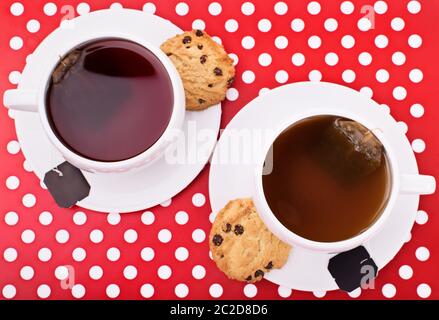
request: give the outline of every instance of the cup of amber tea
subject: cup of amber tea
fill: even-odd
[[[401,172],[393,145],[389,143],[382,129],[375,126],[371,119],[364,119],[356,113],[330,109],[318,109],[294,115],[276,128],[256,167],[254,199],[257,210],[269,229],[281,239],[294,246],[299,246],[314,250],[333,253],[342,252],[363,244],[380,230],[391,213],[400,194],[429,194],[435,191],[435,179],[430,176]]]
[[[48,138],[68,162],[81,169],[92,172],[119,172],[150,164],[161,156],[169,145],[175,138],[175,130],[181,129],[185,115],[184,92],[180,76],[170,60],[158,47],[133,34],[108,32],[96,32],[90,30],[85,33],[76,33],[74,37],[66,37],[53,48],[53,54],[45,59],[40,68],[40,84],[31,91],[19,89],[6,91],[4,95],[4,103],[6,107],[17,110],[35,112],[39,114],[42,126]]]

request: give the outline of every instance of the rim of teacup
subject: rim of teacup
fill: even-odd
[[[50,140],[61,153],[65,159],[82,169],[94,172],[113,172],[123,171],[138,167],[145,164],[150,159],[149,163],[151,163],[162,155],[165,147],[175,139],[175,130],[181,129],[185,113],[185,96],[182,82],[178,72],[175,67],[166,55],[156,46],[135,35],[122,32],[90,32],[77,35],[72,39],[67,39],[56,48],[52,56],[47,58],[46,63],[40,67],[41,73],[41,83],[37,90],[38,98],[38,111],[43,128]],[[51,74],[59,62],[60,57],[63,57],[76,48],[87,43],[106,39],[117,39],[131,41],[142,46],[154,54],[159,60],[165,68],[169,77],[171,83],[173,94],[173,105],[171,117],[166,128],[158,140],[150,147],[141,153],[131,158],[119,161],[103,162],[86,158],[74,152],[64,145],[54,132],[49,122],[45,100],[50,81]]]
[[[294,114],[280,125],[276,127],[266,144],[261,150],[260,157],[255,168],[254,183],[255,187],[254,194],[254,200],[256,208],[261,218],[270,230],[279,238],[283,241],[293,246],[298,246],[313,250],[331,253],[336,253],[349,250],[363,244],[377,233],[382,227],[393,209],[400,187],[399,169],[393,149],[382,132],[380,128],[376,128],[371,121],[354,112],[349,112],[332,108],[317,108],[309,109],[299,114]],[[308,239],[297,234],[285,227],[277,218],[270,208],[265,197],[262,180],[265,159],[268,152],[276,138],[285,130],[303,120],[316,116],[323,116],[326,115],[331,115],[343,117],[357,121],[373,132],[383,145],[387,157],[390,174],[390,182],[389,193],[387,201],[379,216],[368,228],[357,235],[347,239],[334,242],[321,242]]]

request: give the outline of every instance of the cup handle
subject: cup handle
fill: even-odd
[[[436,181],[433,176],[413,174],[405,174],[401,176],[401,194],[416,194],[423,195],[434,194],[436,187]]]
[[[8,90],[4,92],[3,99],[3,105],[9,109],[24,111],[33,112],[38,112],[38,96],[36,91],[28,91],[16,89]]]

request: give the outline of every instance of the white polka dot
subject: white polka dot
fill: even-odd
[[[75,212],[75,214],[73,216],[73,222],[77,225],[81,225],[85,224],[87,220],[87,216],[84,212],[78,211],[79,212]]]
[[[313,295],[318,298],[322,298],[326,295],[326,291],[313,291]]]
[[[238,99],[239,95],[239,93],[237,89],[233,88],[228,88],[226,92],[226,96],[227,100],[232,101],[234,101]]]
[[[172,199],[167,199],[169,200],[166,200],[161,203],[160,202],[160,206],[165,207],[169,207],[171,205],[172,201]]]
[[[104,235],[102,231],[98,229],[95,229],[90,232],[90,240],[94,243],[99,243],[103,241]]]
[[[142,8],[143,11],[150,14],[155,14],[156,10],[156,7],[154,3],[148,2],[147,4],[146,2]]]
[[[369,87],[362,87],[359,91],[360,93],[369,98],[372,98],[373,94],[373,90]]]
[[[320,37],[314,35],[310,37],[309,37],[308,41],[308,45],[310,48],[315,49],[319,48],[321,45],[321,41]]]
[[[77,247],[79,248],[75,248],[72,253],[72,257],[75,261],[79,262],[83,261],[86,257],[86,252],[83,248]]]
[[[418,118],[422,117],[424,114],[424,107],[420,104],[413,104],[410,109],[410,112],[413,117]]]
[[[358,298],[361,294],[362,291],[360,287],[357,288],[347,294],[352,298]]]
[[[430,255],[430,254],[429,250],[425,247],[419,247],[416,251],[415,253],[416,257],[419,261],[427,261],[429,259]]]
[[[355,44],[355,38],[350,35],[346,35],[342,37],[341,42],[342,46],[347,49],[348,49],[352,48]]]
[[[270,31],[271,27],[272,27],[271,22],[271,21],[265,18],[260,20],[259,19],[258,26],[259,31],[263,32],[267,32]]]
[[[288,45],[288,39],[284,36],[277,36],[275,40],[275,44],[276,48],[281,49],[285,49]]]
[[[388,46],[389,41],[387,37],[387,36],[381,34],[381,35],[376,36],[374,41],[375,45],[379,48],[384,48]]]
[[[412,82],[417,83],[421,82],[423,78],[423,72],[419,69],[412,69],[409,74],[409,77]]]
[[[108,249],[106,255],[107,255],[107,259],[113,262],[119,260],[120,256],[120,251],[119,249],[115,247],[112,247]]]
[[[3,253],[3,257],[6,262],[13,262],[17,259],[18,253],[16,249],[12,248],[6,248]]]
[[[47,186],[45,184],[43,180],[41,180],[40,183],[40,187],[45,190],[47,190]]]
[[[138,236],[137,232],[133,229],[129,229],[125,231],[124,236],[124,240],[128,243],[133,243],[137,241]]]
[[[255,41],[253,37],[249,36],[244,36],[241,42],[242,47],[245,49],[252,49],[255,45]]]
[[[79,15],[83,15],[89,13],[90,11],[90,6],[86,3],[80,3],[76,8],[77,12]]]
[[[268,88],[261,88],[258,93],[258,95],[263,95],[269,92],[271,90]],[[214,219],[215,220],[216,215],[217,214],[212,212],[209,216],[209,220],[213,223]]]
[[[189,291],[188,285],[181,283],[176,286],[174,292],[175,290],[175,295],[180,298],[184,298],[188,295]]]
[[[305,62],[305,56],[301,53],[294,53],[292,57],[292,63],[296,66],[302,66]],[[288,80],[288,76],[287,74],[287,78]]]
[[[420,209],[417,213],[416,218],[416,223],[420,225],[422,225],[428,222],[428,215],[425,211],[421,210]]]
[[[214,222],[216,217],[216,213],[212,212],[211,212],[209,216],[209,220],[212,224]],[[261,95],[261,92],[260,91],[263,89],[268,89],[266,88],[262,88],[259,92],[259,95]]]
[[[305,27],[304,21],[302,19],[298,18],[294,19],[293,19],[291,23],[291,29],[296,32],[301,32]]]
[[[155,254],[153,249],[149,247],[146,247],[141,250],[141,256],[142,260],[146,261],[147,262],[152,261],[154,258]]]
[[[253,284],[246,284],[244,287],[244,295],[249,298],[252,298],[256,296],[257,292],[258,291],[256,286]]]
[[[422,39],[419,35],[415,34],[409,36],[408,41],[409,46],[413,48],[419,48],[422,44]]]
[[[11,190],[15,190],[19,187],[20,183],[20,180],[15,176],[11,176],[6,179],[6,187]]]
[[[324,25],[325,29],[329,32],[331,32],[335,31],[338,27],[338,23],[336,19],[332,18],[329,18],[325,20]]]
[[[120,214],[118,213],[109,213],[107,216],[107,222],[111,225],[116,225],[120,222],[121,218]]]
[[[137,276],[137,270],[135,266],[129,265],[130,266],[126,266],[123,271],[123,274],[126,279],[131,280],[135,279]]]
[[[274,12],[278,15],[285,15],[288,11],[288,5],[284,2],[277,2],[274,6]]]
[[[117,3],[112,3],[110,6],[111,9],[117,9],[115,10],[123,9],[123,8],[122,4],[115,2]]]
[[[158,268],[157,273],[158,277],[164,280],[166,280],[170,278],[172,274],[172,270],[169,266],[165,265],[163,265]]]
[[[242,75],[242,79],[244,83],[249,84],[253,83],[255,79],[255,73],[249,70],[245,70]],[[196,205],[198,207],[203,205],[205,200],[201,200],[203,201],[203,204],[199,205]],[[193,204],[195,205],[195,203]],[[195,195],[194,196],[195,198]],[[197,200],[198,202],[198,199]]]
[[[29,229],[27,229],[23,231],[21,235],[21,239],[24,243],[29,244],[33,242],[34,242],[35,238],[35,232]]]
[[[187,223],[189,219],[189,218],[188,214],[184,211],[178,211],[175,216],[175,220],[178,224],[183,225]]]
[[[92,266],[89,270],[89,275],[91,279],[95,280],[99,280],[103,275],[103,270],[100,266],[94,265],[96,266]]]
[[[237,31],[239,26],[237,21],[234,19],[228,19],[225,23],[225,28],[227,31],[232,33]]]
[[[316,15],[320,13],[321,8],[320,4],[316,1],[310,1],[312,2],[308,3],[307,9],[310,15]]]
[[[390,108],[389,106],[385,104],[381,104],[380,106],[386,113],[390,114]]]
[[[223,289],[221,285],[216,283],[214,284],[212,284],[209,288],[209,292],[210,296],[214,298],[218,298],[222,296],[223,292]]]
[[[23,163],[23,167],[25,171],[29,172],[33,172],[33,169],[29,161],[27,160],[26,159]]]
[[[404,265],[399,268],[399,274],[402,279],[406,280],[410,279],[413,275],[413,269],[408,265]]]
[[[35,33],[39,31],[40,29],[40,23],[39,21],[35,19],[32,19],[28,21],[26,26],[27,30],[31,33]]]
[[[291,296],[292,292],[293,291],[289,288],[283,286],[279,286],[278,288],[278,292],[279,296],[283,298],[287,298]]]
[[[431,294],[431,288],[428,284],[422,283],[417,288],[417,293],[420,298],[428,298]]]
[[[385,284],[382,288],[382,293],[384,297],[389,298],[393,298],[396,294],[396,288],[393,284],[387,283],[389,284]]]
[[[238,64],[239,60],[238,56],[237,55],[233,53],[229,53],[228,55],[233,61],[233,65],[237,66],[236,65]]]
[[[412,14],[416,14],[420,12],[421,10],[421,5],[419,1],[412,0],[414,1],[409,1],[407,5],[407,10]]]
[[[345,70],[342,74],[342,79],[347,83],[351,83],[355,80],[356,76],[355,72],[353,70],[347,69],[349,70]]]
[[[175,258],[180,261],[186,261],[189,256],[189,251],[184,247],[180,247],[176,249],[175,254]]]
[[[192,233],[192,238],[194,242],[199,243],[203,242],[205,240],[206,236],[205,232],[201,229],[195,229]]]
[[[206,274],[206,271],[204,267],[200,265],[197,265],[193,267],[192,271],[192,275],[195,279],[200,280],[204,278]]]
[[[288,73],[284,70],[280,70],[276,72],[275,77],[275,78],[277,82],[282,84],[287,82],[289,77]]]
[[[142,296],[142,297],[147,298],[151,298],[154,294],[154,287],[150,284],[143,284],[141,287],[140,292]]]
[[[312,70],[311,72],[310,70],[308,77],[310,81],[316,82],[321,81],[322,77],[322,75],[320,71],[316,70]]]
[[[331,66],[335,66],[338,63],[339,59],[337,54],[333,52],[329,52],[331,53],[326,54],[325,58],[325,62],[329,65]]]
[[[28,208],[29,208],[33,207],[36,203],[36,199],[34,195],[32,194],[27,194],[23,196],[22,201],[23,205]]]
[[[402,121],[398,121],[400,122],[397,122],[398,129],[404,134],[406,134],[408,130],[408,127],[406,123]]]
[[[22,48],[23,46],[23,42],[22,38],[18,36],[15,36],[10,39],[10,45],[11,49],[16,50],[18,50]]]
[[[167,229],[163,229],[159,231],[158,236],[159,241],[163,243],[168,243],[172,238],[172,232]]]
[[[405,243],[411,242],[410,241],[412,237],[412,234],[409,232],[405,241]]]
[[[17,224],[19,220],[19,217],[17,213],[12,211],[11,211],[7,213],[6,214],[4,218],[6,224],[10,226],[13,226]]]
[[[212,261],[213,259],[212,252],[209,250],[209,257]]]
[[[11,84],[17,85],[20,81],[21,77],[21,73],[18,71],[13,71],[9,73],[8,79]]]
[[[65,266],[58,266],[55,270],[54,274],[55,276],[58,280],[62,280],[66,279],[69,275],[69,271],[67,267]]]
[[[213,2],[208,6],[208,10],[211,15],[215,16],[219,15],[222,11],[222,5],[217,2]]]
[[[183,16],[187,15],[189,11],[189,7],[186,3],[182,2],[181,2],[177,4],[175,10],[178,15]]]
[[[376,78],[378,82],[383,83],[387,82],[388,81],[390,76],[388,71],[384,69],[378,69],[376,73]]]
[[[253,14],[255,11],[255,7],[253,3],[249,2],[244,2],[241,7],[241,11],[243,14],[248,16]]]
[[[33,268],[30,266],[23,266],[20,270],[20,277],[24,280],[31,280],[34,276],[35,273]]]
[[[106,287],[106,295],[110,298],[116,298],[118,297],[120,293],[120,289],[118,285],[114,284],[111,284]]]
[[[272,58],[270,54],[266,53],[259,54],[258,61],[261,66],[269,66],[271,64],[272,60]],[[253,76],[254,78],[254,73]]]
[[[75,284],[72,288],[71,292],[73,297],[79,299],[83,297],[84,297],[86,290],[84,286],[80,284]]]
[[[2,294],[5,299],[11,299],[15,297],[17,291],[14,285],[10,284],[8,284],[4,286],[2,290]]]
[[[394,64],[399,66],[404,64],[406,60],[406,57],[404,53],[400,52],[395,52],[392,56],[392,61]]]
[[[15,16],[19,16],[23,14],[24,10],[24,6],[19,2],[16,2],[11,5],[10,10],[11,14]]]
[[[370,20],[367,18],[363,17],[358,20],[357,26],[359,29],[360,30],[365,32],[370,30],[372,28],[372,24]]]
[[[60,229],[62,230],[58,230],[55,235],[56,241],[61,244],[68,242],[69,238],[69,232],[66,230],[64,229]]]
[[[380,1],[382,0],[375,2],[374,7],[374,9],[375,13],[380,14],[384,14],[387,10],[387,5],[385,1]]]
[[[204,21],[200,19],[197,19],[192,22],[192,29],[203,30],[205,29],[205,23]]]
[[[399,17],[395,17],[397,18],[392,19],[391,24],[392,29],[396,31],[400,31],[404,29],[405,25],[405,23],[403,19]]]
[[[195,193],[192,198],[192,202],[194,206],[198,207],[202,207],[205,204],[206,200],[205,196],[201,193]],[[252,75],[250,74],[253,72],[249,71],[250,72],[247,77],[250,78],[246,80],[251,80]],[[243,81],[244,79],[244,73],[243,75]],[[254,77],[254,74],[253,75]],[[254,81],[254,78],[253,79]]]
[[[20,146],[18,142],[14,140],[11,140],[7,145],[7,149],[8,153],[13,154],[15,154],[19,153],[20,149]]]
[[[146,211],[142,214],[141,219],[142,223],[146,225],[150,225],[154,223],[155,219],[154,213],[150,211]]]
[[[400,101],[405,99],[407,95],[407,92],[405,88],[401,86],[398,86],[394,88],[393,92],[393,96],[396,100],[400,100]]]
[[[212,40],[221,45],[222,43],[222,41],[220,37],[216,36],[212,36],[212,38],[211,36]]]
[[[39,221],[41,225],[47,226],[51,224],[53,220],[53,217],[51,213],[47,211],[44,211],[40,213],[39,217]]]
[[[347,15],[351,14],[354,10],[354,6],[352,2],[350,1],[345,1],[341,3],[340,8],[340,9],[342,13]]]
[[[37,294],[39,298],[44,299],[48,298],[50,295],[51,294],[51,290],[49,286],[45,284],[41,284],[37,289]]]

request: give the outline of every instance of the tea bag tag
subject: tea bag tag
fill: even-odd
[[[353,249],[336,255],[329,260],[328,269],[340,289],[347,292],[350,292],[360,287],[368,286],[372,280],[376,278],[378,271],[378,267],[364,246],[360,246]]]
[[[80,170],[66,161],[46,173],[44,177],[44,183],[59,207],[65,208],[69,208],[76,204],[79,201],[85,198],[89,195],[91,187]]]

